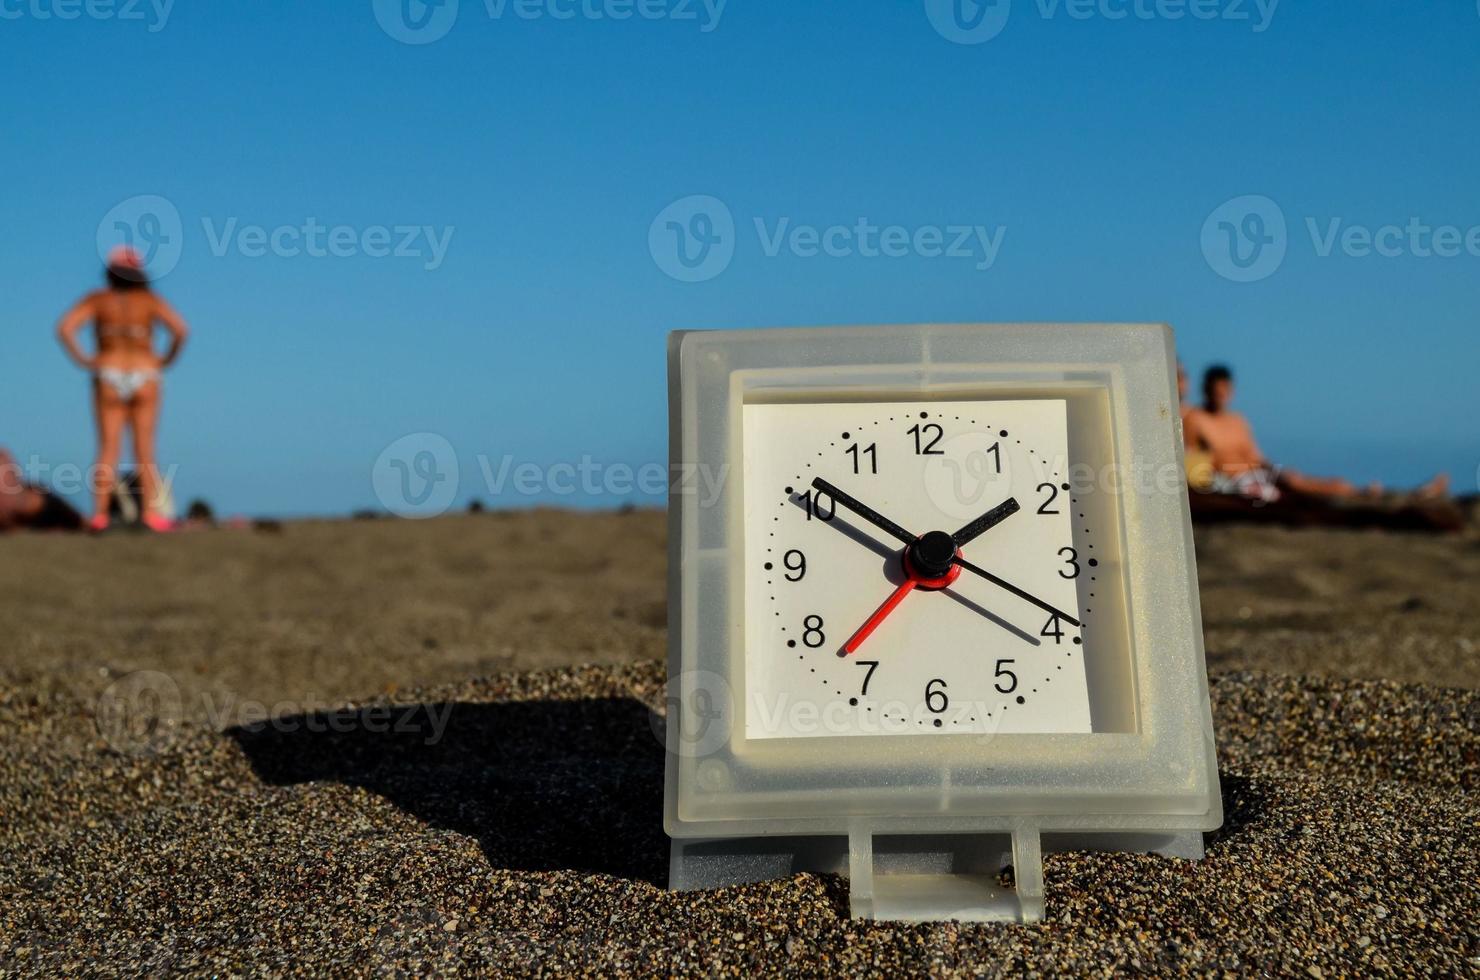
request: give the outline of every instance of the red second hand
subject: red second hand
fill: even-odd
[[[916,580],[912,577],[901,584],[853,635],[843,647],[844,656],[854,653],[864,641],[917,585]]]

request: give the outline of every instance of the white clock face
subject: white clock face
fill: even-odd
[[[940,736],[999,733],[1084,733],[1092,730],[1084,656],[1094,636],[1093,595],[1104,570],[1095,554],[1095,536],[1070,485],[1066,405],[1062,399],[998,401],[747,404],[743,410],[745,545],[745,731],[749,739],[868,735]]]

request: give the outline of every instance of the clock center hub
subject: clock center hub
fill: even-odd
[[[958,551],[954,540],[949,533],[942,531],[931,531],[920,537],[906,548],[904,558],[906,572],[916,581],[917,587],[932,589],[944,588],[960,576],[961,568],[952,562]]]

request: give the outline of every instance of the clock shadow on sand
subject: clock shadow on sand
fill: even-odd
[[[572,870],[646,881],[661,886],[666,882],[669,842],[663,828],[663,720],[636,699],[601,698],[584,700],[401,705],[379,715],[318,712],[229,730],[259,777],[273,786],[331,780],[369,790],[433,827],[460,832],[476,838],[494,868],[530,871]],[[445,717],[440,739],[433,720]]]
[[[281,787],[329,780],[366,789],[434,828],[459,832],[477,839],[491,867],[519,871],[574,871],[642,881],[665,886],[670,842],[663,829],[663,719],[634,698],[601,698],[579,700],[397,705],[390,708],[391,730],[386,731],[384,708],[372,724],[368,713],[320,712],[280,719],[275,724],[237,727],[229,730],[261,780]],[[1270,800],[1258,782],[1224,772],[1222,779],[1225,820],[1221,829],[1203,837],[1213,849],[1263,823]],[[430,735],[444,713],[447,721],[439,739]]]

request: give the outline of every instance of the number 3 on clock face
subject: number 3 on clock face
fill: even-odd
[[[1085,659],[1094,645],[1094,593],[1106,572],[1095,555],[1096,538],[1070,480],[1066,404],[1060,399],[986,401],[747,404],[743,411],[745,546],[745,732],[749,739],[879,735],[943,736],[1000,733],[1084,733],[1092,730]]]

